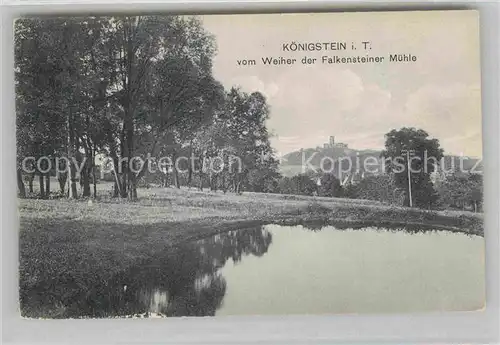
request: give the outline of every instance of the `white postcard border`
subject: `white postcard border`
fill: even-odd
[[[4,183],[0,184],[2,217],[2,338],[4,343],[87,343],[91,344],[112,343],[144,343],[257,344],[330,343],[334,342],[461,343],[498,343],[499,301],[498,296],[499,258],[499,136],[499,67],[500,61],[499,4],[493,1],[470,4],[466,2],[392,2],[390,9],[442,9],[475,8],[480,10],[481,21],[483,133],[485,180],[485,224],[487,284],[487,296],[486,309],[478,312],[389,315],[364,315],[247,317],[185,318],[157,320],[24,320],[19,317],[17,296],[18,292],[18,221],[15,176],[15,130],[13,54],[13,34],[12,19],[25,13],[70,13],[87,14],[97,12],[130,11],[225,12],[249,10],[253,12],[266,11],[286,11],[351,10],[360,6],[363,10],[388,9],[386,2],[376,1],[359,3],[337,1],[264,3],[192,1],[186,2],[132,1],[128,4],[111,1],[106,4],[100,1],[20,1],[6,0],[2,9],[2,85],[1,92],[2,120],[1,179]]]

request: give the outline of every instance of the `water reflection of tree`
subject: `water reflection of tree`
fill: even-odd
[[[230,257],[235,263],[238,263],[244,255],[250,255],[261,256],[266,253],[272,240],[272,234],[260,227],[259,228],[255,228],[237,231],[232,231],[227,233],[219,234],[213,237],[202,240],[198,242],[200,252],[208,257],[215,259],[214,265],[218,267],[222,267]]]
[[[230,258],[237,263],[246,255],[260,256],[266,253],[272,241],[271,233],[261,227],[225,233],[174,248],[169,248],[160,256],[121,274],[116,275],[113,280],[97,286],[80,286],[78,294],[72,293],[72,299],[64,300],[62,294],[60,304],[64,305],[65,317],[76,317],[80,316],[103,317],[132,315],[153,312],[168,316],[213,316],[222,303],[226,290],[226,281],[219,271]]]
[[[342,231],[349,230],[359,230],[363,231],[370,230],[388,231],[393,232],[399,232],[403,231],[409,234],[423,233],[437,231],[436,225],[404,222],[396,223],[389,221],[374,221],[370,220],[364,221],[347,221],[337,220],[339,221],[319,222],[313,221],[300,223],[304,229],[309,231],[318,232],[328,228],[335,228],[333,229]]]

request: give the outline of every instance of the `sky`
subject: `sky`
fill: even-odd
[[[272,145],[280,155],[303,148],[321,146],[327,142],[330,135],[356,149],[382,149],[384,145],[384,134],[393,129],[404,127],[416,127],[426,130],[432,138],[438,138],[445,153],[482,157],[480,77],[480,61],[478,15],[477,11],[416,11],[410,12],[283,14],[215,15],[201,17],[205,28],[215,36],[218,51],[213,66],[214,76],[227,88],[238,86],[247,92],[259,91],[265,95],[271,110],[267,125],[273,134]],[[339,51],[283,51],[283,45],[294,43],[346,42],[350,49]],[[352,57],[350,56],[385,56],[384,62],[376,64],[321,64],[322,56]],[[294,65],[271,66],[262,64],[262,57],[281,57],[298,59]],[[411,54],[418,59],[414,62],[399,63],[388,62],[389,54]],[[257,65],[238,66],[238,60],[257,59]],[[305,56],[318,59],[315,64],[301,65],[300,60]],[[363,50],[362,42],[370,42],[370,50]],[[353,42],[358,49],[351,50]]]

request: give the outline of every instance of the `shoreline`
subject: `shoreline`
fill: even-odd
[[[423,233],[431,231],[443,231],[476,236],[484,238],[484,233],[482,228],[477,228],[467,229],[449,225],[440,225],[423,222],[411,222],[400,220],[381,220],[367,219],[361,220],[345,219],[341,219],[316,215],[311,215],[307,217],[302,216],[282,215],[272,219],[268,218],[239,220],[228,221],[223,224],[218,224],[223,229],[215,231],[204,232],[200,234],[187,237],[186,242],[194,241],[212,236],[218,234],[245,229],[257,226],[273,225],[284,226],[302,226],[307,229],[316,230],[320,230],[325,227],[333,227],[340,231],[349,230],[361,230],[368,228],[381,229],[399,231],[410,233]],[[200,224],[202,228],[211,226]]]
[[[20,229],[19,247],[20,251],[19,277],[22,317],[36,317],[38,313],[57,317],[57,305],[47,304],[37,296],[37,291],[44,291],[49,286],[55,290],[47,293],[58,295],[64,289],[70,296],[77,293],[73,285],[90,287],[104,284],[115,276],[140,263],[152,259],[160,253],[173,251],[184,244],[226,232],[271,224],[287,226],[301,225],[312,230],[317,230],[325,226],[333,226],[341,230],[349,228],[383,227],[411,233],[436,230],[483,236],[483,215],[458,212],[428,211],[396,207],[356,200],[331,200],[279,195],[226,195],[169,190],[155,199],[144,198],[134,204],[117,200],[99,200],[90,207],[86,200],[44,200],[24,199],[19,201]]]

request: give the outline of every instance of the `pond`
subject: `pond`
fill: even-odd
[[[186,316],[351,313],[374,313],[446,310],[474,310],[482,308],[485,295],[484,258],[484,241],[482,237],[439,231],[416,232],[394,231],[372,228],[339,230],[333,227],[308,228],[301,226],[266,225],[216,235],[170,250],[163,255],[131,269],[103,285],[90,287],[82,299],[65,302],[65,317]]]

